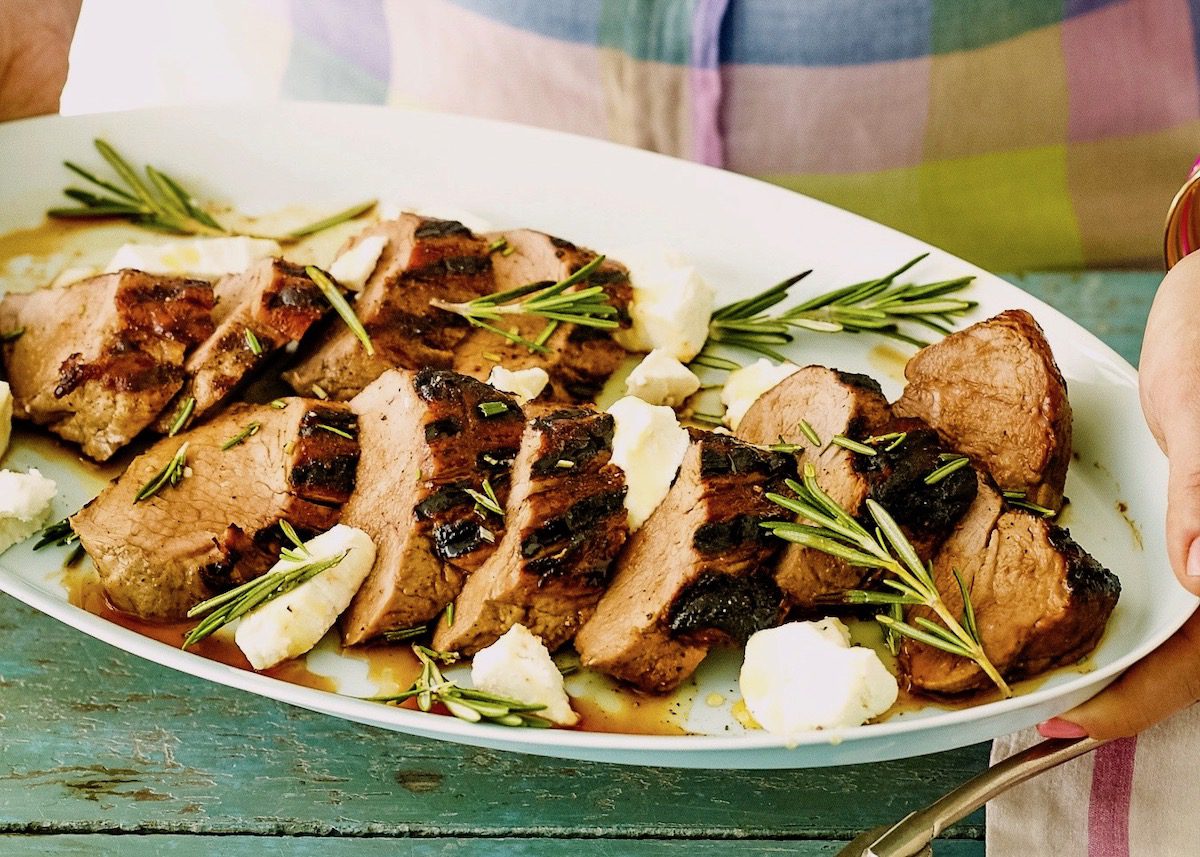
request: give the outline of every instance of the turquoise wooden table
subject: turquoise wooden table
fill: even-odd
[[[881,765],[791,772],[687,771],[557,761],[412,738],[333,719],[186,677],[116,651],[0,595],[0,855],[64,854],[183,855],[518,855],[829,855],[864,828],[896,820],[982,769],[988,761],[986,745]],[[1009,278],[1077,319],[1133,362],[1138,354],[1144,322],[1159,274],[1122,272],[1013,276]],[[977,857],[983,853],[981,812],[950,831],[937,850],[939,857]]]

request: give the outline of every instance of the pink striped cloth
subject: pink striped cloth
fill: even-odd
[[[987,819],[987,854],[991,857],[1183,857],[1200,854],[1200,778],[1196,748],[1200,748],[1200,705],[1181,713],[1137,737],[1119,740],[1012,790],[989,804]],[[1032,730],[995,741],[992,753],[993,764],[1042,739]]]

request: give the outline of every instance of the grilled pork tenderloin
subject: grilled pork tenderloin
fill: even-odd
[[[161,439],[131,463],[125,472],[71,519],[71,525],[97,568],[107,596],[118,609],[147,619],[179,619],[195,604],[262,574],[277,560],[283,535],[278,524],[286,519],[303,537],[328,529],[338,521],[340,507],[354,488],[359,451],[356,415],[344,404],[289,398],[282,407],[235,404],[213,420],[175,437]],[[139,492],[162,473],[184,443],[188,443],[183,479],[138,502]]]
[[[371,337],[375,353],[373,357],[340,318],[331,318],[310,353],[283,377],[299,394],[308,395],[317,384],[334,400],[349,400],[389,368],[450,368],[454,348],[470,330],[468,321],[457,315],[431,306],[430,301],[436,298],[452,302],[468,301],[494,291],[492,265],[486,242],[456,221],[437,220],[406,213],[394,220],[384,221],[367,228],[342,248],[342,253],[372,235],[388,239],[373,272],[351,306]]]
[[[605,382],[628,354],[611,336],[611,331],[570,324],[559,324],[545,343],[545,352],[534,351],[483,329],[473,329],[454,350],[454,370],[485,380],[497,363],[508,369],[545,368],[551,379],[546,398],[574,403],[592,402]],[[483,235],[490,246],[503,241],[502,248],[491,255],[496,292],[539,282],[554,283],[566,278],[596,258],[595,253],[558,238],[532,230],[522,229]],[[627,310],[633,294],[626,269],[608,258],[579,288],[601,285],[619,314],[615,318],[623,327],[629,324]],[[506,327],[515,327],[520,336],[536,342],[548,320],[533,316],[513,316]]]
[[[581,407],[551,411],[528,422],[512,471],[512,484],[505,514],[506,533],[493,554],[467,580],[455,604],[452,623],[444,614],[435,632],[433,646],[440,650],[471,654],[491,644],[516,623],[524,625],[552,651],[569,641],[590,617],[609,580],[612,563],[628,535],[624,473],[610,461],[614,426],[613,416]]]
[[[1120,580],[1079,546],[1066,531],[1042,517],[1020,509],[1009,509],[991,479],[980,475],[976,500],[934,559],[934,579],[948,607],[961,618],[963,601],[952,572],[958,571],[969,593],[986,654],[1007,681],[1017,680],[1078,661],[1096,647],[1120,595]],[[902,643],[900,665],[914,691],[942,695],[959,694],[989,687],[991,682],[973,662],[906,638]],[[932,618],[924,608],[911,608],[909,613]]]
[[[1072,414],[1065,383],[1039,324],[1025,310],[1011,310],[952,334],[916,353],[906,365],[907,387],[893,407],[896,415],[918,417],[937,430],[949,445],[971,457],[974,462],[989,472],[1004,491],[1023,492],[1028,500],[1057,511],[1062,505],[1064,484],[1071,455]]]
[[[679,473],[665,499],[632,538],[618,559],[611,585],[574,641],[583,663],[652,692],[667,692],[689,677],[715,643],[732,642],[742,644],[756,631],[777,624],[784,611],[784,597],[773,578],[773,562],[783,545],[759,524],[778,515],[779,508],[765,498],[766,491],[784,492],[783,479],[795,476],[795,460],[791,455],[769,452],[727,436],[694,430]]]
[[[155,429],[166,434],[190,399],[195,399],[189,422],[196,424],[222,403],[261,365],[277,350],[300,339],[329,310],[329,303],[302,267],[279,259],[264,259],[244,272],[223,277],[214,284],[215,305],[212,314],[215,331],[189,355],[184,366],[187,377],[183,387],[160,416]]]
[[[186,351],[212,334],[213,291],[209,282],[158,276],[127,269],[83,280],[66,287],[5,296],[0,303],[0,331],[24,331],[2,346],[17,416],[45,426],[63,438],[80,444],[85,455],[103,462],[150,425],[184,383]]]
[[[374,568],[340,621],[346,645],[361,643],[386,631],[411,628],[432,621],[458,595],[465,575],[480,566],[502,538],[505,518],[479,509],[467,490],[483,493],[485,479],[503,508],[509,493],[509,472],[524,430],[524,415],[514,399],[477,380],[446,370],[426,369],[416,373],[389,369],[349,403],[358,416],[361,456],[356,491],[343,508],[342,522],[365,530],[375,541],[377,552]]]

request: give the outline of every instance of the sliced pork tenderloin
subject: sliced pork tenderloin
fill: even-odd
[[[361,342],[340,318],[331,318],[306,357],[283,377],[299,393],[308,395],[316,384],[335,400],[349,400],[389,368],[450,368],[454,348],[470,330],[468,322],[459,315],[431,306],[433,298],[461,303],[494,291],[492,260],[486,242],[457,221],[444,221],[406,213],[395,219],[374,224],[355,237],[341,252],[370,237],[379,235],[388,239],[374,270],[351,306],[371,337],[375,355],[369,355]]]
[[[1072,414],[1065,383],[1042,330],[1030,314],[1023,310],[1010,310],[950,335],[916,353],[906,365],[907,386],[894,407],[895,414],[920,418],[938,431],[950,446],[970,456],[974,462],[989,472],[1004,491],[1024,492],[1029,501],[1056,510],[1061,508],[1066,475],[1071,455]]]
[[[483,380],[497,364],[509,369],[538,367],[546,370],[552,379],[546,397],[561,402],[590,402],[628,354],[612,337],[611,331],[570,324],[558,325],[545,343],[546,352],[537,352],[483,329],[473,329],[454,350],[454,370]],[[520,229],[481,236],[492,246],[503,242],[491,256],[497,292],[539,282],[553,283],[563,280],[593,260],[597,254],[561,239],[534,230]],[[626,268],[609,258],[579,288],[602,286],[618,313],[614,320],[628,327],[628,307],[633,295]],[[514,316],[506,320],[506,329],[515,327],[519,335],[534,342],[547,325],[546,319],[533,316]]]
[[[17,416],[45,426],[63,438],[80,444],[86,456],[105,461],[154,421],[184,383],[186,351],[212,334],[213,290],[207,282],[158,276],[128,269],[80,281],[66,287],[7,295],[0,304],[0,331],[24,331],[2,347]]]
[[[504,533],[504,518],[478,508],[467,490],[483,493],[485,479],[503,508],[509,493],[509,473],[523,434],[524,418],[516,400],[476,380],[450,371],[428,369],[417,372],[387,370],[349,403],[358,416],[362,454],[357,489],[343,510],[342,522],[367,531],[377,546],[375,567],[340,620],[345,644],[359,644],[387,631],[417,627],[435,619],[460,592],[464,575],[482,565]]]
[[[591,615],[608,582],[613,561],[629,533],[625,503],[626,484],[622,470],[610,462],[614,425],[613,416],[581,408],[553,410],[528,422],[512,471],[512,486],[506,508],[505,535],[490,558],[468,578],[455,604],[452,622],[444,614],[436,630],[432,645],[439,650],[471,654],[491,644],[517,622],[542,639],[551,652],[570,640]]]
[[[777,623],[784,612],[784,596],[773,579],[774,561],[783,544],[759,525],[763,521],[778,517],[779,508],[765,498],[765,493],[784,491],[783,480],[795,476],[795,460],[791,455],[769,452],[724,435],[694,431],[679,474],[663,502],[631,539],[616,564],[612,583],[574,641],[584,664],[652,692],[667,692],[690,676],[714,644],[729,642],[744,644],[752,633]]]
[[[961,619],[963,601],[953,572],[958,571],[970,595],[985,652],[1006,680],[1013,681],[1078,661],[1096,647],[1120,595],[1120,580],[1073,541],[1068,532],[1044,518],[1021,509],[1009,509],[993,482],[982,475],[974,504],[934,559],[934,579],[948,607]],[[914,691],[938,695],[960,694],[990,687],[989,679],[973,662],[905,638],[901,650],[900,665]],[[925,608],[912,608],[909,614],[935,619]]]
[[[197,424],[245,382],[254,370],[268,360],[272,354],[289,343],[299,341],[329,309],[329,303],[303,267],[276,258],[259,261],[244,272],[223,277],[214,284],[215,305],[213,309],[214,332],[190,354],[185,363],[186,381],[173,401],[160,416],[156,428],[161,434],[169,431],[189,400],[194,399],[189,423]]]
[[[179,619],[195,604],[264,573],[277,559],[283,538],[279,523],[288,520],[303,537],[326,530],[338,521],[340,507],[354,488],[358,457],[357,418],[345,404],[290,398],[281,407],[237,404],[198,428],[159,441],[130,464],[126,471],[70,520],[97,569],[106,593],[116,608],[146,619]],[[165,469],[185,442],[187,446],[184,478],[138,502],[137,495]]]

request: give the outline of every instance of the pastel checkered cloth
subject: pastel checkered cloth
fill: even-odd
[[[283,88],[292,97],[416,104],[606,137],[764,178],[882,221],[996,270],[1158,263],[1165,207],[1200,150],[1200,0],[483,0],[292,0],[293,46]]]

